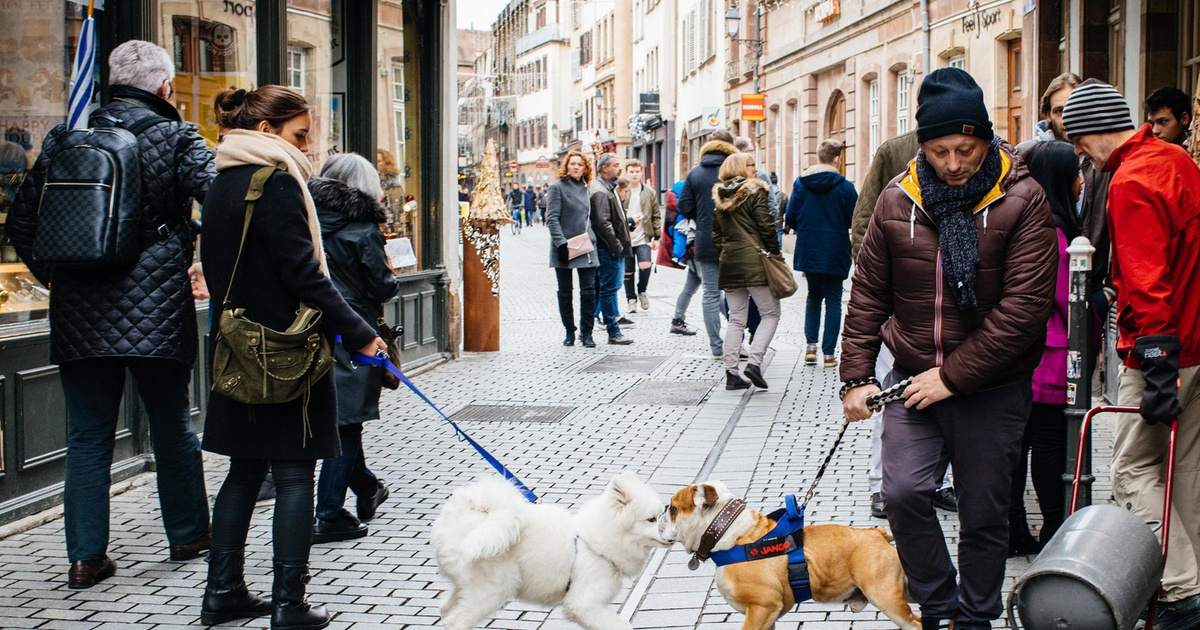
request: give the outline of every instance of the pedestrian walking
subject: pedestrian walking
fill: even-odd
[[[865,399],[881,390],[874,373],[881,343],[895,354],[895,367],[882,386],[913,378],[904,391],[905,403],[886,405],[882,436],[882,495],[910,592],[921,607],[924,628],[937,628],[942,620],[953,620],[957,630],[984,630],[1002,613],[1001,592],[1007,548],[1009,491],[1030,406],[1032,373],[1039,361],[1055,288],[1056,260],[1054,228],[1046,198],[1011,147],[995,137],[981,90],[969,73],[945,67],[927,74],[918,92],[917,138],[922,147],[906,174],[890,183],[880,196],[858,258],[845,326],[840,370],[845,418],[855,422],[872,416]],[[957,576],[932,500],[949,461],[954,465],[960,527],[958,548],[961,576]]]
[[[48,164],[56,157],[67,129],[63,124],[50,131],[9,212],[5,228],[8,238],[35,277],[54,292],[49,306],[50,360],[58,365],[69,418],[64,486],[64,530],[69,563],[68,587],[85,589],[115,574],[118,565],[107,555],[110,529],[109,498],[114,441],[127,372],[133,376],[148,420],[155,459],[159,500],[171,561],[196,558],[210,547],[209,514],[199,442],[191,421],[189,391],[197,350],[196,314],[187,271],[193,262],[195,234],[190,218],[192,200],[203,200],[215,175],[212,153],[196,130],[183,122],[171,101],[176,67],[169,53],[152,43],[134,39],[115,48],[108,59],[112,99],[90,115],[92,126],[138,128],[142,192],[138,205],[143,231],[134,264],[116,269],[56,269],[39,263],[33,252]]]
[[[854,186],[839,172],[844,144],[836,139],[826,139],[818,147],[818,163],[807,169],[795,180],[787,207],[786,226],[797,234],[793,268],[804,275],[808,287],[805,320],[805,333],[807,344],[804,361],[808,365],[816,365],[819,338],[825,368],[836,366],[835,352],[841,321],[841,299],[844,280],[848,277],[851,264],[851,253],[849,231],[857,196]],[[824,309],[824,336],[820,337],[822,305]]]
[[[526,226],[532,226],[534,222],[536,214],[536,193],[532,184],[525,188],[523,195],[524,217]]]
[[[718,287],[725,292],[729,307],[729,321],[723,346],[723,361],[726,372],[726,390],[747,389],[751,383],[762,389],[769,388],[762,372],[762,363],[779,321],[780,301],[771,294],[761,251],[778,254],[780,250],[769,205],[769,187],[758,178],[753,154],[735,153],[724,160],[719,172],[719,181],[713,188],[715,215],[713,225],[713,244],[719,253],[718,268]],[[741,350],[751,297],[758,306],[762,318],[750,349],[744,379],[738,370]]]
[[[1159,604],[1154,630],[1180,630],[1200,625],[1200,506],[1194,499],[1200,495],[1200,355],[1200,288],[1195,281],[1200,267],[1200,171],[1180,146],[1157,139],[1150,124],[1135,130],[1126,100],[1112,86],[1090,79],[1072,92],[1063,113],[1063,126],[1079,153],[1088,156],[1098,169],[1113,173],[1108,192],[1108,219],[1112,241],[1112,280],[1116,289],[1118,338],[1117,351],[1123,362],[1119,372],[1117,404],[1140,407],[1140,415],[1120,414],[1114,428],[1112,492],[1118,503],[1149,522],[1160,518],[1164,497],[1165,461],[1170,423],[1179,419],[1169,546],[1162,582],[1164,598]]]
[[[591,208],[588,192],[588,185],[592,177],[591,163],[578,151],[570,151],[562,160],[558,173],[558,180],[546,190],[547,210],[546,224],[551,238],[550,264],[555,270],[558,289],[557,293],[559,313],[565,330],[564,346],[573,346],[579,331],[579,340],[584,347],[596,347],[592,337],[597,299],[597,269],[599,265],[598,242],[590,220]],[[577,328],[574,320],[572,271],[577,274],[580,288],[580,317]],[[579,240],[584,234],[591,249],[582,248],[573,256],[567,243],[573,239]]]
[[[513,229],[514,233],[519,233],[522,222],[522,214],[524,206],[524,194],[519,184],[514,182],[508,196],[508,203],[514,220]]]
[[[547,184],[543,184],[537,196],[537,207],[540,220],[544,226],[546,223],[547,201],[547,196],[549,185]]]
[[[771,171],[769,175],[769,180],[772,185],[771,189],[777,200],[777,211],[775,217],[775,222],[778,239],[782,246],[782,238],[785,228],[786,207],[788,199],[788,195],[784,193],[778,185],[778,175],[775,171]]]
[[[1022,443],[1020,460],[1013,473],[1009,515],[1009,556],[1037,554],[1052,537],[1064,520],[1065,502],[1062,479],[1066,471],[1067,433],[1066,405],[1067,396],[1069,303],[1070,272],[1067,246],[1081,232],[1075,210],[1082,184],[1078,159],[1071,144],[1057,140],[1032,144],[1022,154],[1031,175],[1045,191],[1056,227],[1058,248],[1057,277],[1054,306],[1047,324],[1045,344],[1041,360],[1033,375],[1031,412]],[[1033,537],[1028,528],[1024,497],[1029,467],[1043,519],[1038,538]]]
[[[366,159],[354,152],[329,156],[322,165],[319,176],[309,181],[309,188],[321,226],[321,234],[331,279],[347,304],[364,320],[375,323],[383,314],[383,304],[399,294],[400,285],[390,266],[384,250],[385,238],[378,226],[385,220],[386,212],[380,201],[383,196],[377,171]],[[323,461],[318,479],[313,538],[315,544],[359,538],[369,533],[364,521],[371,520],[390,492],[367,466],[362,441],[363,423],[380,418],[379,400],[383,381],[383,368],[359,368],[342,345],[334,345],[334,370],[337,395],[337,421],[341,454]],[[348,489],[356,495],[356,512],[353,516],[344,506]]]
[[[856,259],[879,197],[883,190],[893,178],[906,171],[920,148],[914,131],[883,141],[879,147],[870,165],[860,194],[854,208],[851,231],[851,245],[852,257]],[[870,512],[873,518],[886,519],[886,507],[881,494],[882,474],[882,442],[883,414],[881,410],[872,414],[871,448],[867,481],[870,498]],[[947,470],[933,500],[935,507],[953,512],[957,511],[957,498],[952,482],[952,466],[947,466]],[[876,379],[882,382],[892,370],[894,361],[892,353],[885,345],[881,345],[875,368]]]
[[[739,151],[732,143],[733,137],[728,131],[718,130],[710,135],[710,140],[701,147],[699,163],[689,171],[678,198],[679,212],[694,224],[694,254],[688,264],[685,284],[678,297],[672,324],[672,332],[676,331],[677,324],[685,321],[686,312],[692,297],[699,288],[703,287],[703,315],[712,357],[721,358],[724,354],[721,332],[721,295],[718,286],[719,254],[712,240],[712,234],[715,206],[712,189],[719,179],[719,170],[726,157]]]
[[[631,223],[630,230],[633,255],[627,259],[624,277],[625,295],[630,313],[636,312],[639,304],[643,311],[650,308],[647,290],[652,268],[653,253],[659,246],[658,242],[662,228],[662,216],[656,191],[643,184],[644,170],[641,161],[634,159],[626,162],[625,177],[630,181],[629,198],[625,206],[628,219]]]
[[[598,175],[588,186],[591,220],[597,238],[599,263],[598,272],[599,306],[608,335],[608,343],[614,345],[629,345],[634,341],[621,333],[621,316],[617,295],[624,275],[624,261],[632,253],[630,235],[622,204],[615,191],[616,181],[620,172],[620,162],[614,153],[606,153],[599,156],[596,160]]]
[[[320,309],[324,334],[340,335],[346,347],[368,356],[387,349],[371,325],[350,307],[327,276],[316,210],[306,186],[312,167],[305,154],[311,121],[308,103],[301,94],[281,86],[269,85],[250,91],[230,87],[216,95],[214,106],[220,124],[231,130],[217,149],[217,175],[206,198],[203,263],[213,304],[229,303],[244,310],[247,317],[269,328],[284,330],[292,323],[301,301]],[[314,506],[313,497],[316,460],[339,455],[338,416],[333,373],[313,382],[307,396],[287,403],[257,405],[252,408],[214,391],[209,394],[203,448],[230,457],[229,471],[214,502],[213,543],[201,621],[209,625],[243,617],[261,616],[268,604],[248,592],[243,576],[244,550],[256,497],[269,464],[277,489],[272,528],[274,578],[271,627],[304,630],[326,627],[331,617],[323,606],[310,606],[305,599]],[[286,166],[268,177],[247,227],[245,198],[252,178],[263,166]]]

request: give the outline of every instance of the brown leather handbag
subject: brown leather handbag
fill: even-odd
[[[792,270],[781,253],[774,253],[767,251],[761,240],[744,228],[735,218],[731,217],[732,222],[747,238],[753,247],[755,243],[759,244],[755,248],[762,257],[762,261],[767,280],[768,287],[775,298],[779,300],[792,296],[798,289]]]

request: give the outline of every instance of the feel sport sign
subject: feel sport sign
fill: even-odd
[[[745,121],[765,121],[765,94],[741,94],[741,119]]]

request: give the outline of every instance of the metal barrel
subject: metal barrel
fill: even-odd
[[[1161,546],[1150,524],[1128,511],[1110,503],[1083,508],[1070,516],[1016,584],[1008,599],[1009,626],[1033,630],[1131,630],[1159,585],[1164,565]],[[1020,625],[1015,624],[1014,607],[1019,617]]]

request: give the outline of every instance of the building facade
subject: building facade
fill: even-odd
[[[108,99],[106,58],[114,47],[133,38],[154,41],[171,53],[176,63],[175,104],[183,119],[197,125],[201,135],[215,147],[217,131],[212,109],[212,96],[226,87],[283,84],[306,95],[314,113],[308,157],[317,169],[329,155],[349,151],[376,158],[385,182],[390,218],[383,228],[392,239],[404,239],[404,254],[391,260],[403,287],[399,298],[386,306],[389,319],[404,326],[403,356],[408,367],[443,356],[448,350],[448,293],[458,280],[457,213],[442,211],[454,198],[455,138],[441,130],[455,128],[454,112],[441,103],[454,95],[454,67],[445,53],[454,47],[453,2],[305,0],[177,0],[161,1],[108,2],[105,10],[96,12],[101,100]],[[0,524],[60,501],[68,421],[56,364],[50,364],[47,307],[54,289],[39,286],[9,245],[2,243],[0,277],[6,297],[0,309]],[[0,62],[0,124],[6,132],[4,142],[19,145],[26,158],[9,177],[16,184],[37,156],[46,133],[65,120],[71,54],[76,48],[84,8],[62,0],[36,0],[0,5],[0,18],[11,27]],[[118,429],[114,476],[121,479],[151,467],[148,427],[131,381]],[[196,364],[192,386],[193,416],[201,430],[209,378],[207,355]],[[211,309],[205,302],[197,305],[201,347],[205,348]]]
[[[738,50],[729,46],[725,39],[722,20],[726,6],[715,0],[678,0],[676,33],[678,54],[676,65],[678,77],[675,124],[677,179],[682,179],[690,168],[698,162],[700,149],[713,131],[726,127],[729,121],[725,105],[729,76],[740,75],[743,59],[729,56]]]

